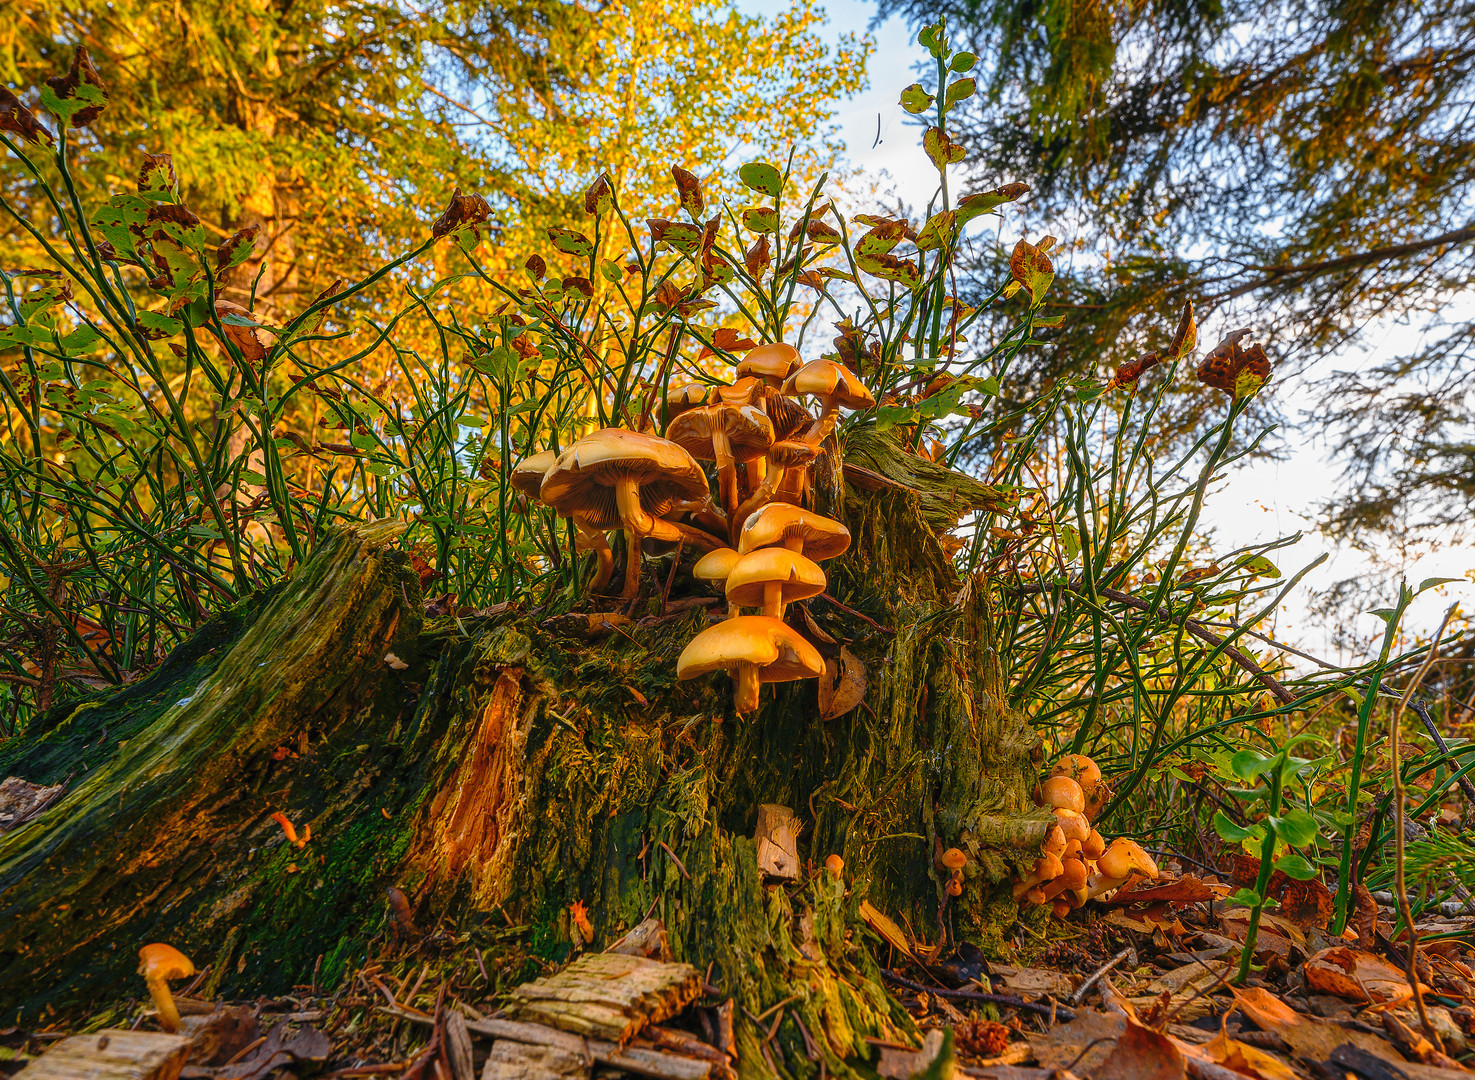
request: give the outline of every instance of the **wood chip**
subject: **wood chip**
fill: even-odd
[[[702,993],[702,974],[689,964],[668,964],[638,956],[610,953],[587,954],[559,973],[518,986],[508,1011],[513,1019],[547,1025],[568,1032],[624,1044],[649,1023],[659,1023],[675,1015]]]
[[[106,1029],[92,1034],[69,1037],[55,1044],[16,1076],[25,1080],[177,1080],[186,1061],[190,1042],[186,1036],[120,1029]]]

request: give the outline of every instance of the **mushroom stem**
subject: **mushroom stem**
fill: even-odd
[[[804,536],[800,532],[793,535],[787,536],[784,541],[784,547],[798,554],[803,554],[804,542]]]
[[[838,401],[834,398],[826,397],[821,399],[822,403],[821,414],[810,426],[800,439],[817,448],[834,428],[838,417]]]
[[[736,467],[730,440],[722,425],[724,419],[720,418],[712,433],[712,446],[718,480],[719,490],[723,510],[730,516],[738,501]]]
[[[729,517],[731,524],[731,532],[735,542],[747,517],[768,502],[782,483],[789,470],[786,466],[776,465],[769,468],[764,478],[749,497],[742,502]]]
[[[632,476],[624,475],[618,478],[614,486],[617,508],[625,530],[627,545],[627,558],[625,580],[621,598],[627,600],[634,599],[638,591],[641,556],[641,542],[650,531],[655,519],[640,506],[638,481]]]
[[[599,592],[607,585],[612,575],[613,563],[613,553],[603,532],[575,522],[577,537],[575,545],[576,551],[594,552],[597,559],[596,573],[589,583],[587,591],[591,594]]]
[[[157,1013],[160,1026],[164,1032],[177,1033],[180,1027],[180,1015],[174,1002],[166,980],[159,978],[146,978],[146,985]]]
[[[752,712],[758,708],[760,687],[759,676],[759,666],[753,663],[743,662],[737,665],[733,671],[735,690],[734,702],[737,713]]]
[[[782,618],[784,606],[783,599],[783,583],[778,581],[769,581],[764,584],[762,614],[774,618]]]

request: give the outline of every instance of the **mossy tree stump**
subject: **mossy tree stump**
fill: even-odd
[[[1006,705],[984,586],[959,583],[937,534],[991,496],[983,485],[900,451],[887,435],[851,433],[845,457],[865,486],[847,485],[833,452],[818,473],[817,508],[847,521],[855,539],[850,553],[826,565],[839,606],[819,599],[790,610],[796,627],[843,642],[869,673],[864,703],[843,716],[821,722],[813,681],[767,687],[758,713],[737,720],[728,679],[675,680],[675,656],[708,617],[703,609],[590,640],[564,632],[564,611],[516,609],[471,621],[422,623],[418,585],[388,523],[362,526],[332,536],[290,580],[213,621],[153,675],[122,691],[56,711],[25,738],[0,747],[0,774],[70,786],[40,817],[0,837],[0,1014],[23,1016],[136,994],[136,948],[165,939],[212,969],[207,992],[233,996],[283,990],[312,976],[328,987],[360,961],[385,924],[385,889],[395,885],[410,898],[418,924],[458,927],[507,918],[533,927],[533,948],[556,959],[574,947],[569,904],[586,904],[600,949],[652,912],[665,921],[674,958],[692,963],[754,1015],[792,998],[771,1044],[740,1008],[737,1033],[745,1074],[818,1073],[806,1031],[835,1076],[866,1051],[864,1037],[911,1032],[857,939],[862,898],[935,941],[945,926],[956,938],[994,946],[1014,915],[1005,879],[1034,857],[1048,820],[1030,804],[1037,738]],[[844,880],[808,869],[795,887],[764,886],[751,837],[760,803],[792,807],[803,826],[798,853],[813,868],[834,852],[845,860]],[[946,906],[934,853],[950,845],[970,852],[965,892]],[[292,847],[270,815],[279,810],[312,838]]]

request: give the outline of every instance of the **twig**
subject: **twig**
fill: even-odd
[[[666,842],[662,840],[657,840],[658,845],[665,851],[675,864],[685,880],[690,880],[690,875],[687,871],[682,862]]]
[[[1071,1006],[1079,1005],[1089,990],[1103,977],[1124,960],[1136,953],[1133,947],[1129,946],[1119,952],[1085,981],[1067,1000]]]
[[[1410,700],[1409,705],[1420,719],[1441,753],[1448,756],[1449,749],[1445,741],[1432,720],[1427,708],[1420,700]],[[1460,787],[1470,801],[1471,806],[1475,806],[1475,783],[1472,783],[1468,776],[1460,776],[1458,782]]]
[[[959,1000],[990,1002],[1033,1012],[1049,1017],[1053,1015],[1066,1021],[1075,1019],[1074,1011],[1054,1003],[1048,1006],[1007,995],[932,987],[905,978],[893,971],[883,968],[881,974],[885,980],[899,986],[916,991]]]
[[[864,614],[839,601],[825,591],[815,598],[827,601],[841,610],[864,621],[873,627],[885,633],[894,635],[895,631],[883,626]]]

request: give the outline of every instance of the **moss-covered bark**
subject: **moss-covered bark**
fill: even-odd
[[[772,1042],[739,1011],[744,1070],[761,1076],[771,1060],[793,1076],[848,1073],[844,1060],[864,1053],[864,1036],[906,1033],[909,1022],[883,992],[867,954],[854,948],[862,897],[933,939],[942,929],[987,945],[1013,915],[994,884],[1033,855],[1046,821],[1028,802],[1035,737],[1004,705],[983,587],[961,588],[934,530],[991,495],[974,482],[898,452],[886,437],[853,434],[846,456],[892,481],[868,491],[847,488],[835,460],[819,473],[818,508],[846,519],[855,537],[851,553],[826,565],[841,607],[818,599],[791,617],[845,645],[866,664],[869,688],[859,709],[822,723],[813,682],[767,687],[758,713],[738,721],[726,678],[676,681],[674,657],[707,618],[704,612],[622,628],[593,643],[565,633],[561,610],[509,611],[472,623],[419,624],[417,591],[386,525],[347,531],[327,543],[289,583],[211,630],[219,640],[128,691],[83,706],[42,734],[3,751],[4,771],[43,783],[71,776],[68,794],[37,820],[0,839],[0,1004],[21,1012],[130,992],[136,946],[160,938],[213,965],[212,988],[226,994],[283,989],[312,975],[328,986],[362,956],[384,923],[384,889],[393,884],[410,896],[419,925],[527,924],[533,948],[554,959],[573,948],[568,905],[587,905],[601,946],[653,911],[665,920],[673,950],[755,1014],[788,1000]],[[760,883],[751,836],[760,802],[789,805],[801,818],[800,859],[842,855],[846,881],[813,872],[789,890]],[[945,913],[933,855],[943,845],[969,850],[968,885]],[[302,849],[287,845],[272,811],[313,832]],[[410,665],[398,671],[383,661],[391,650]]]

